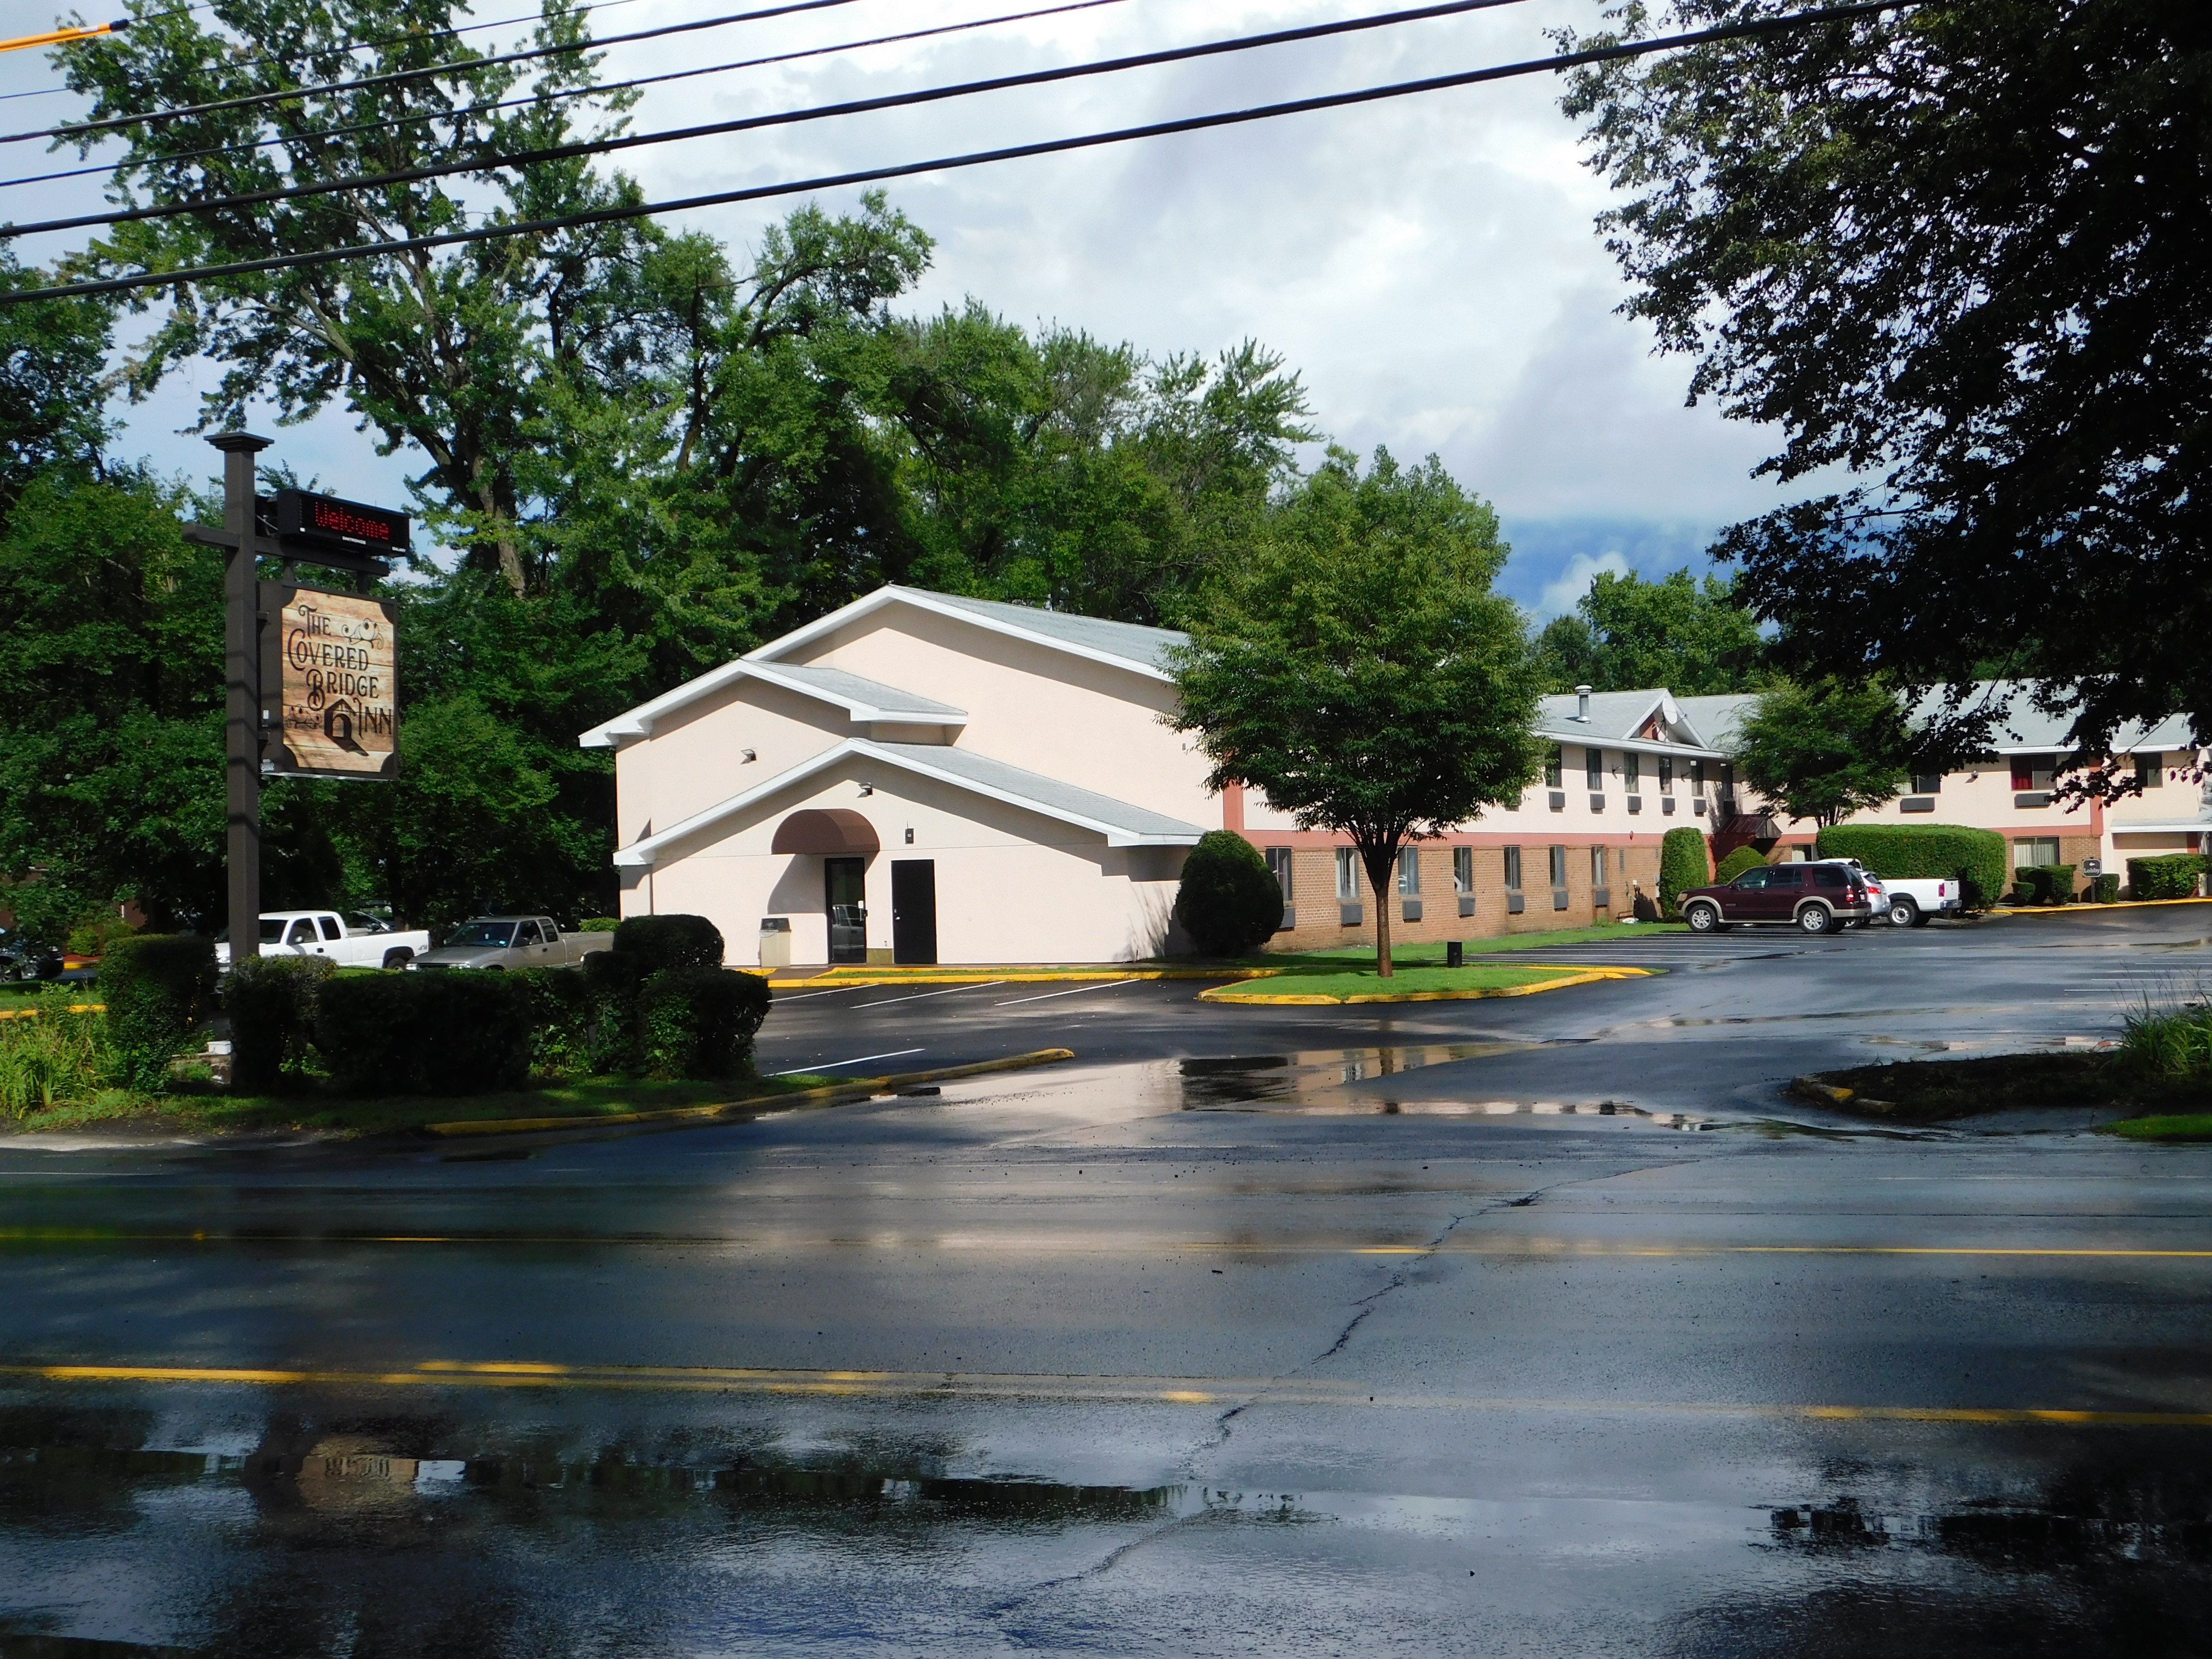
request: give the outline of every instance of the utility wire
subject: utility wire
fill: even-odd
[[[628,204],[537,219],[483,225],[470,229],[228,263],[0,292],[0,307],[182,284],[527,235],[867,184],[1334,109],[1737,39],[1911,9],[1928,0],[1865,0],[1855,3],[1783,15],[1638,42],[1628,42],[1438,76],[1073,137],[653,203]]]
[[[568,44],[526,49],[504,54],[465,59],[336,82],[311,84],[142,113],[107,118],[29,132],[0,136],[0,144],[46,138],[76,139],[125,126],[146,125],[186,117],[363,89],[462,71],[473,72],[511,64],[574,53],[597,52],[611,46],[854,3],[854,0],[788,0],[783,4]]]
[[[223,67],[234,70],[337,52],[367,50],[419,39],[427,40],[542,21],[542,13],[416,33],[391,36],[372,40],[348,42],[287,55],[270,54],[227,64]],[[64,94],[73,89],[64,87],[48,87],[0,94],[0,100]],[[635,0],[595,0],[595,3],[577,7],[575,15],[638,3]],[[179,11],[161,13],[134,21],[143,23],[162,17],[183,15],[205,8],[197,5]],[[121,30],[135,20],[119,20],[108,28]]]
[[[672,81],[769,65],[1121,3],[1127,0],[1065,0],[1064,3],[828,46],[806,48],[747,59],[588,86],[558,89],[490,104],[393,118],[331,128],[314,129],[241,143],[145,158],[126,165],[149,169],[172,167],[179,163],[321,138],[336,137],[489,112],[536,103],[609,94]],[[122,163],[109,163],[0,180],[0,189],[107,173]]]
[[[764,128],[882,111],[1334,36],[1517,3],[1520,0],[1444,0],[1428,6],[945,86],[652,132],[617,136],[370,175],[321,180],[229,195],[0,228],[0,239],[90,227],[129,223],[343,191],[380,189],[464,173],[477,173]]]

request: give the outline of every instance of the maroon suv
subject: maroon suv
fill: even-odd
[[[1795,926],[1808,934],[1826,934],[1843,926],[1868,921],[1874,914],[1872,899],[1856,867],[1840,860],[1765,866],[1747,871],[1729,884],[1691,889],[1683,893],[1680,905],[1684,920],[1692,932],[1709,934],[1738,925]]]

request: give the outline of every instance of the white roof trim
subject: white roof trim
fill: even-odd
[[[1585,727],[1571,730],[1559,726],[1540,726],[1534,728],[1534,735],[1542,739],[1574,744],[1586,748],[1614,749],[1657,755],[1686,757],[1690,758],[1726,762],[1729,758],[1725,752],[1690,744],[1638,738],[1621,738],[1605,736]]]
[[[927,725],[965,724],[966,711],[952,710],[945,714],[908,708],[890,709],[839,694],[769,665],[746,658],[734,660],[702,675],[579,736],[579,745],[586,748],[617,748],[623,740],[648,737],[657,719],[746,678],[756,679],[848,710],[855,720]]]
[[[1085,647],[1037,631],[1024,629],[1007,620],[939,602],[939,596],[922,590],[888,585],[747,654],[747,661],[774,660],[841,627],[893,603],[903,603],[937,615],[1072,655],[1109,665],[1156,681],[1171,683],[1173,677],[1162,670],[1121,655]]]
[[[846,757],[858,756],[1103,835],[1109,847],[1190,846],[1202,832],[1194,830],[1190,835],[1139,834],[1063,807],[984,784],[952,770],[928,766],[912,755],[895,753],[864,738],[848,738],[738,795],[617,851],[612,860],[619,867],[652,867],[666,847],[741,812],[763,799],[825,769]]]
[[[2107,833],[2117,835],[2152,833],[2166,834],[2179,833],[2212,834],[2212,819],[2203,818],[2184,821],[2128,821],[2108,817],[2105,826]]]

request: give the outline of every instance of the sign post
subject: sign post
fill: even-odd
[[[228,431],[208,438],[225,457],[223,524],[186,526],[185,540],[226,550],[225,671],[228,921],[233,963],[259,953],[261,792],[264,770],[319,776],[390,778],[397,772],[396,643],[392,606],[363,595],[320,592],[292,585],[295,559],[375,579],[389,574],[388,555],[410,551],[410,520],[404,514],[302,490],[283,489],[270,503],[257,495],[255,456],[271,441],[250,433]],[[261,584],[257,562],[264,556],[283,561],[283,583]]]

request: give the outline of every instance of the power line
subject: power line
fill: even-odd
[[[1518,3],[1520,0],[1441,0],[1429,6],[940,87],[652,132],[623,135],[371,175],[322,180],[202,199],[0,228],[0,239],[143,221],[357,190],[379,189],[465,173],[477,173],[753,130],[886,110],[1328,37]]]
[[[224,68],[234,70],[321,54],[367,50],[418,39],[426,40],[543,21],[543,11],[535,14],[423,33],[392,36],[373,40],[348,42],[284,56],[270,54],[225,64]],[[67,87],[46,87],[0,94],[0,101],[37,96],[61,95],[74,90]],[[208,9],[204,3],[135,20],[121,20],[109,27],[120,30],[130,21],[142,23]],[[579,15],[638,3],[638,0],[595,0],[595,3],[578,7],[574,15]],[[78,176],[71,173],[50,177]]]
[[[1079,136],[653,203],[636,204],[386,241],[0,293],[0,306],[164,287],[527,235],[856,185],[1313,112],[1757,35],[1914,8],[1927,0],[1866,0],[1856,3],[1774,16],[1639,42],[1629,42],[1449,75]]]
[[[341,82],[283,88],[155,112],[107,118],[29,132],[0,136],[0,144],[46,138],[75,139],[124,127],[378,87],[462,71],[475,72],[510,64],[574,53],[596,52],[611,46],[854,3],[854,0],[788,0],[783,4],[579,42],[527,49],[495,56],[459,60]]]
[[[604,94],[673,81],[774,64],[1127,3],[1123,0],[1066,0],[1064,3],[823,46],[805,48],[723,64],[677,70],[623,81],[567,88],[452,111],[425,112],[331,128],[313,129],[242,143],[161,155],[126,165],[153,167],[321,138],[347,136],[446,119],[459,114],[477,115],[538,102]],[[109,162],[44,174],[0,179],[0,189],[108,173],[122,163]]]

